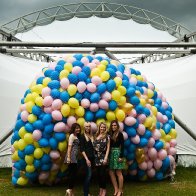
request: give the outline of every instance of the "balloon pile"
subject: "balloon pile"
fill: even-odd
[[[85,121],[89,121],[94,132],[97,130],[97,125],[102,121],[106,122],[109,126],[110,122],[115,119],[119,121],[120,127],[124,137],[125,143],[124,155],[127,161],[127,176],[142,180],[151,179],[162,180],[172,162],[173,164],[176,151],[176,131],[172,113],[172,109],[161,92],[138,71],[127,67],[114,60],[97,56],[77,54],[73,56],[67,56],[63,58],[43,69],[41,74],[32,83],[22,99],[20,108],[11,142],[12,144],[12,154],[13,166],[12,183],[15,185],[25,185],[31,183],[38,182],[42,184],[51,184],[59,182],[66,174],[67,165],[63,163],[67,147],[67,140],[70,128],[73,123],[77,122],[83,127]]]

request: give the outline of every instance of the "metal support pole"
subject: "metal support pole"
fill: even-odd
[[[0,146],[8,137],[9,139],[9,136],[13,133],[13,129],[9,131],[0,141]]]
[[[174,114],[174,119],[178,125],[182,127],[195,141],[196,139],[196,133],[194,133],[194,131],[189,128],[190,127],[186,127],[188,126],[181,121],[183,120],[180,120],[174,113],[173,116]]]

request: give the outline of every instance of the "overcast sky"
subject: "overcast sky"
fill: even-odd
[[[53,6],[58,5],[77,2],[113,2],[113,3],[117,2],[121,4],[127,4],[152,11],[174,20],[179,23],[193,31],[196,31],[196,21],[195,23],[196,15],[196,10],[195,12],[196,4],[196,0],[54,0],[29,0],[31,1],[25,0],[0,0],[0,24],[4,24],[4,23],[28,13],[37,10]]]

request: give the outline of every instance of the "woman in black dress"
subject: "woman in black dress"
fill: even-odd
[[[126,168],[125,167],[125,162],[123,157],[124,149],[124,140],[123,135],[119,130],[119,126],[118,121],[114,120],[113,120],[110,125],[110,138],[111,140],[110,145],[110,149],[109,168],[109,173],[114,189],[114,194],[115,196],[119,196],[122,195],[123,191],[123,180],[122,169]],[[117,175],[117,180],[116,178]],[[118,178],[118,183],[117,181]]]
[[[103,122],[101,122],[99,126],[98,130],[96,134],[94,144],[93,142],[94,147],[95,157],[95,164],[97,171],[98,175],[99,191],[99,196],[105,196],[106,194],[106,166],[108,162],[108,158],[110,147],[110,139],[108,134],[107,133],[107,125]]]
[[[94,140],[91,129],[91,125],[90,122],[85,122],[84,127],[84,133],[85,134],[81,135],[80,142],[80,149],[84,159],[85,165],[85,178],[83,190],[84,192],[84,196],[88,196],[90,195],[89,192],[90,181],[92,176],[92,168],[94,164],[94,155],[93,142]]]

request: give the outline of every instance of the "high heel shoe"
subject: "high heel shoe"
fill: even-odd
[[[73,194],[70,189],[67,189],[66,192],[65,196],[72,196]]]
[[[118,196],[123,196],[123,192],[120,192],[120,191],[115,195]]]

